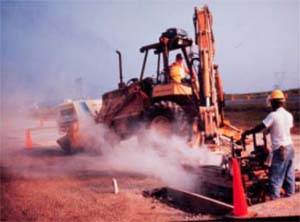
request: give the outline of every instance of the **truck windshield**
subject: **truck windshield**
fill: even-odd
[[[70,109],[65,109],[60,111],[61,116],[72,116],[74,113],[74,109],[72,108],[68,108]]]

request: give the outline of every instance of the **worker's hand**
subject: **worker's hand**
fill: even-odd
[[[250,134],[250,130],[245,130],[242,134],[242,140],[245,140],[248,135]]]

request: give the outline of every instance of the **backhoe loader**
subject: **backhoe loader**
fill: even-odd
[[[130,79],[126,84],[123,80],[122,63],[122,58],[121,53],[117,51],[119,57],[120,79],[118,89],[105,93],[102,98],[103,104],[96,119],[97,123],[102,123],[112,129],[123,138],[134,133],[142,125],[148,128],[158,128],[161,132],[176,134],[185,138],[193,146],[197,146],[204,143],[217,144],[221,135],[239,137],[239,131],[229,127],[228,121],[224,121],[224,95],[218,65],[214,64],[214,57],[215,53],[214,44],[214,38],[212,28],[212,16],[207,6],[201,8],[196,8],[193,20],[195,29],[195,40],[193,41],[182,28],[170,28],[161,34],[157,42],[140,48],[140,52],[144,54],[144,58],[143,63],[139,77]],[[170,76],[170,53],[179,52],[183,54],[184,60],[189,72],[194,74],[190,78],[179,83],[172,80]],[[156,73],[154,77],[145,73],[148,55],[152,52],[157,58],[157,62]],[[197,51],[192,53],[191,49],[193,46],[197,46]]]
[[[157,129],[166,134],[175,134],[185,138],[190,145],[196,147],[202,144],[218,144],[221,137],[233,137],[237,139],[241,136],[238,129],[232,127],[228,121],[224,120],[224,105],[225,103],[220,74],[218,69],[218,65],[214,63],[215,50],[214,45],[214,37],[212,27],[212,16],[207,6],[201,8],[195,8],[193,20],[195,31],[195,38],[194,40],[188,36],[187,32],[179,28],[170,28],[161,34],[157,42],[140,48],[140,52],[144,54],[144,59],[139,77],[130,79],[126,84],[123,80],[122,61],[121,51],[117,51],[119,59],[120,81],[117,89],[106,93],[102,96],[102,105],[95,119],[96,123],[103,124],[109,128],[122,138],[125,138],[135,133],[140,127],[153,128]],[[170,78],[170,53],[179,52],[183,54],[184,60],[191,77],[179,83],[174,81]],[[148,55],[151,51],[157,58],[156,74],[154,77],[145,73]],[[65,146],[71,146],[73,140],[77,140],[73,137],[64,136],[64,139],[59,139],[59,144]],[[67,135],[78,135],[76,132],[68,132]],[[70,150],[76,147],[63,147],[64,150]],[[196,52],[191,51],[192,47],[197,48]],[[80,130],[77,126],[76,131]]]

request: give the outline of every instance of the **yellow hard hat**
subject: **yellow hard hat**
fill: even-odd
[[[280,90],[276,89],[277,90],[272,91],[270,98],[272,100],[280,100],[285,101],[285,97],[284,93]]]

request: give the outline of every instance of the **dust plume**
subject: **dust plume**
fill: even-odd
[[[165,137],[156,131],[148,129],[144,126],[141,126],[139,131],[127,139],[121,140],[105,126],[101,124],[95,124],[94,120],[88,113],[81,111],[78,115],[80,126],[81,142],[86,151],[72,155],[64,155],[62,151],[55,142],[59,137],[57,133],[57,129],[51,129],[40,131],[32,131],[32,135],[33,143],[37,143],[43,137],[50,141],[52,145],[45,145],[41,144],[37,145],[30,150],[24,148],[24,128],[34,124],[39,124],[36,120],[25,119],[19,122],[18,131],[8,131],[7,135],[1,134],[5,139],[1,149],[1,166],[10,173],[18,177],[42,179],[79,176],[87,176],[91,174],[111,176],[118,178],[118,175],[140,175],[155,178],[169,186],[187,190],[193,190],[196,183],[197,176],[187,169],[186,166],[191,166],[196,167],[200,165],[220,165],[222,156],[211,152],[205,147],[198,148],[194,149],[189,147],[184,139],[174,136]]]
[[[89,168],[96,168],[104,165],[112,170],[124,172],[141,174],[159,179],[168,185],[183,189],[192,189],[195,184],[196,176],[185,169],[185,165],[196,167],[200,165],[219,165],[223,156],[212,153],[205,147],[194,149],[189,147],[184,139],[174,135],[167,137],[161,135],[156,131],[142,127],[139,132],[125,140],[117,141],[116,137],[112,138],[112,133],[103,125],[88,124],[89,120],[85,119],[86,125],[83,125],[81,129],[84,135],[82,142],[88,153],[89,151],[102,153],[90,162]],[[84,158],[82,156],[78,158]]]

